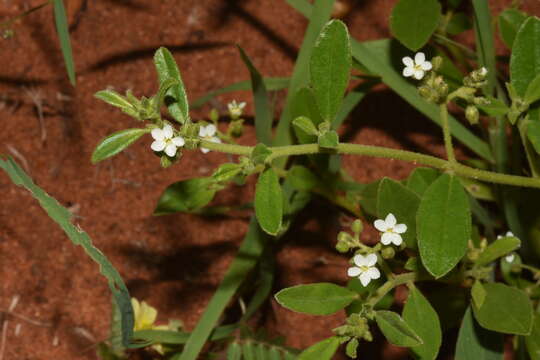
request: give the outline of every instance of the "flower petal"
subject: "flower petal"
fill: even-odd
[[[414,68],[412,67],[406,67],[403,69],[403,73],[402,73],[404,77],[409,77],[413,76],[414,72]]]
[[[206,137],[207,135],[206,127],[201,125],[199,128],[199,137]]]
[[[379,219],[374,222],[374,224],[375,228],[380,231],[383,232],[389,229],[385,221],[380,219]]]
[[[510,254],[506,256],[505,259],[508,263],[512,263],[514,261],[515,257],[515,255],[514,254]]]
[[[368,272],[363,272],[359,277],[359,279],[361,283],[364,287],[368,285],[371,280],[371,278]]]
[[[185,141],[183,137],[179,136],[177,136],[171,140],[174,145],[178,147],[181,147],[185,145]]]
[[[507,237],[515,237],[515,235],[510,231],[509,231],[504,235]]]
[[[200,149],[202,153],[206,154],[206,153],[210,152],[210,150],[206,148],[202,148],[202,146]]]
[[[177,151],[177,147],[173,143],[169,143],[166,147],[165,149],[165,153],[170,157],[176,156],[175,155]]]
[[[396,233],[401,234],[406,232],[407,230],[407,225],[405,224],[398,224],[394,226],[393,231]]]
[[[241,102],[238,104],[238,108],[242,109],[246,106],[246,102]]]
[[[156,140],[164,140],[165,138],[165,136],[163,130],[158,128],[156,128],[151,131],[151,136]]]
[[[220,138],[214,136],[214,137],[209,138],[206,140],[212,142],[217,143],[221,143],[221,139],[218,139]]]
[[[414,67],[414,62],[412,58],[407,56],[408,57],[403,57],[402,60],[403,64],[407,67],[410,68]]]
[[[415,70],[414,74],[414,78],[418,80],[421,80],[424,76],[425,72],[422,70],[418,69],[416,70]]]
[[[390,241],[392,243],[397,246],[399,246],[402,244],[403,240],[401,236],[401,235],[394,233],[387,233],[389,234],[388,238]]]
[[[210,124],[206,126],[206,135],[207,137],[211,137],[215,135],[216,131],[216,126],[212,124]]]
[[[424,63],[425,61],[425,54],[422,52],[418,52],[415,56],[414,60],[416,64],[416,65],[420,65]]]
[[[354,277],[359,276],[362,272],[362,270],[358,267],[349,267],[347,273],[349,277]]]
[[[377,263],[377,255],[375,254],[369,254],[365,257],[366,259],[366,266],[371,267]]]
[[[392,213],[390,213],[386,216],[385,220],[385,224],[386,222],[387,227],[392,228],[396,225],[397,221],[395,217]]]
[[[423,62],[420,66],[422,70],[427,71],[431,70],[432,68],[432,63],[428,61],[424,61],[426,62]]]
[[[362,255],[358,254],[353,257],[353,260],[354,264],[360,267],[361,266],[367,266],[367,257],[365,257]]]
[[[379,269],[375,267],[371,267],[364,273],[367,273],[371,278],[372,279],[376,279],[380,278],[380,274],[381,276]]]
[[[166,143],[162,140],[155,140],[151,145],[151,149],[154,151],[159,152],[157,151],[162,151],[165,149],[166,145]]]
[[[169,139],[173,137],[173,128],[169,125],[165,125],[163,128],[163,132],[166,139]]]

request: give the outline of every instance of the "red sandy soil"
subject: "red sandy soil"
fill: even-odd
[[[113,86],[119,93],[132,88],[137,96],[154,94],[157,86],[151,55],[160,45],[170,48],[181,69],[190,100],[227,84],[249,78],[234,45],[241,44],[265,76],[289,76],[307,21],[281,0],[187,0],[181,1],[103,0],[99,1],[68,1],[73,47],[79,77],[76,89],[68,83],[52,20],[52,10],[49,6],[15,23],[15,37],[0,42],[0,116],[3,125],[0,135],[0,152],[25,159],[24,165],[37,183],[77,215],[76,220],[121,273],[133,295],[159,308],[159,320],[181,319],[189,330],[195,325],[233,257],[247,227],[247,216],[212,219],[183,214],[154,218],[151,213],[163,189],[171,182],[209,174],[216,166],[228,160],[226,154],[187,152],[179,165],[164,170],[150,150],[148,136],[115,158],[94,167],[88,159],[100,139],[117,130],[139,126],[135,121],[93,97],[94,92]],[[0,174],[2,201],[0,209],[0,310],[6,310],[15,296],[21,297],[14,313],[49,326],[39,326],[9,315],[3,359],[97,359],[92,344],[108,337],[110,309],[109,290],[97,267],[79,247],[75,248],[24,189],[14,186],[4,174]],[[309,206],[313,211],[299,220],[278,256],[279,269],[276,290],[290,285],[320,281],[346,282],[347,258],[332,250],[339,227],[339,211],[329,218],[324,201],[316,200]],[[412,149],[443,156],[438,129],[394,95],[384,89],[368,96],[342,129],[346,139],[351,142]],[[274,334],[284,336],[289,346],[303,348],[331,334],[331,330],[344,320],[343,312],[331,317],[312,317],[291,313],[272,302],[263,309],[265,322]],[[355,0],[352,10],[345,19],[353,36],[362,41],[389,36],[387,20],[395,0]],[[398,179],[406,177],[414,165],[397,161],[344,157],[344,165],[357,181],[368,182],[386,175]],[[39,4],[40,0],[1,0],[0,15],[4,20]],[[250,187],[231,187],[220,194],[217,201],[225,205],[250,200],[254,190]],[[243,92],[221,97],[212,104],[225,114],[226,103],[233,99],[248,101],[247,115],[254,113],[250,94]],[[254,144],[254,131],[249,125],[240,143]],[[383,357],[389,359],[404,355],[395,348],[385,347]],[[206,116],[209,106],[191,113],[195,119]],[[42,129],[35,104],[41,104],[44,116]],[[494,1],[493,8],[498,12],[507,1]],[[524,5],[538,9],[538,3],[530,1]]]

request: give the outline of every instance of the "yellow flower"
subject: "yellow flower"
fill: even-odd
[[[146,330],[150,329],[155,328],[154,323],[157,317],[157,310],[149,305],[144,301],[140,302],[135,298],[131,298],[131,301],[134,312],[135,323],[134,326],[134,331],[142,330]]]

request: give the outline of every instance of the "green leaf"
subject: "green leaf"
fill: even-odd
[[[291,124],[293,118],[290,113],[292,101],[297,91],[302,87],[308,86],[309,82],[309,61],[318,36],[330,17],[335,0],[320,0],[314,3],[309,19],[309,23],[303,38],[303,41],[298,54],[292,74],[285,104],[277,127],[273,145],[288,145],[292,143]],[[284,165],[287,158],[282,158],[279,164]]]
[[[238,343],[234,342],[228,346],[227,351],[227,360],[241,360],[242,356],[242,351],[241,347]]]
[[[69,34],[69,29],[67,20],[66,11],[62,0],[54,0],[54,15],[56,27],[64,60],[70,82],[74,87],[76,84],[76,80],[75,67],[73,57],[71,44]]]
[[[321,187],[321,182],[314,173],[304,166],[298,165],[294,165],[287,171],[287,178],[290,182],[291,186],[297,190],[309,191],[317,187]]]
[[[487,84],[484,89],[484,93],[488,95],[492,95],[496,84],[496,58],[493,32],[491,14],[488,1],[482,0],[471,0],[474,10],[474,26],[478,58],[478,67],[482,66],[488,69],[487,77]]]
[[[160,197],[153,215],[163,215],[178,212],[191,212],[200,209],[209,203],[214,197],[216,191],[210,187],[214,182],[212,178],[191,178],[193,179],[183,180],[172,184],[167,187]]]
[[[522,242],[516,237],[504,237],[497,239],[486,248],[480,255],[476,262],[477,265],[482,266],[486,265],[507,254],[519,248]]]
[[[232,163],[225,163],[220,166],[212,175],[213,181],[220,183],[229,181],[233,179],[237,175],[242,172],[242,167],[240,164]]]
[[[471,296],[474,304],[477,308],[481,308],[485,300],[486,294],[486,292],[481,282],[477,280],[474,284],[471,289]]]
[[[297,360],[331,360],[333,357],[339,346],[339,339],[336,337],[330,337],[315,344],[304,350],[297,358]]]
[[[189,121],[189,106],[187,97],[183,82],[182,81],[180,72],[174,58],[168,49],[161,47],[156,52],[154,56],[154,63],[157,71],[160,84],[162,84],[170,78],[177,80],[177,84],[170,87],[167,92],[165,98],[165,104],[167,105],[170,115],[177,121],[183,124]]]
[[[429,302],[417,288],[410,289],[408,298],[403,310],[403,319],[416,333],[423,341],[422,345],[416,346],[411,349],[418,359],[427,360],[436,360],[442,340],[442,333],[439,318],[437,314]]]
[[[330,315],[344,308],[359,296],[354,292],[346,288],[330,283],[313,283],[315,284],[299,285],[287,288],[280,291],[274,296],[279,304],[286,308],[297,312],[315,315]]]
[[[298,130],[302,131],[307,135],[317,136],[319,132],[313,123],[310,119],[304,116],[300,116],[293,120],[293,124]]]
[[[415,192],[419,195],[422,196],[429,186],[440,176],[440,172],[436,169],[424,167],[421,167],[414,169],[407,180],[407,187]]]
[[[249,71],[251,76],[252,91],[254,99],[255,111],[255,126],[257,141],[266,145],[271,145],[272,128],[273,114],[263,79],[260,73],[255,67],[250,59],[241,47],[237,45],[242,59]]]
[[[191,334],[189,332],[168,330],[160,330],[151,329],[147,330],[143,330],[135,331],[133,335],[133,339],[147,343],[146,347],[153,344],[172,344],[176,345],[185,344],[188,340]],[[239,327],[235,324],[231,325],[225,325],[215,328],[209,338],[210,341],[222,340],[228,338]]]
[[[535,150],[539,155],[540,153],[540,122],[538,121],[528,121],[526,124],[526,131],[527,137],[533,146]]]
[[[330,130],[318,136],[318,146],[324,149],[336,149],[339,143],[339,138],[338,133],[332,130]]]
[[[510,74],[511,82],[518,96],[523,97],[529,85],[533,79],[540,74],[540,19],[533,17],[529,17],[521,26],[514,40],[510,62]]]
[[[263,251],[264,245],[270,240],[266,234],[260,229],[254,217],[252,217],[247,234],[239,250],[218,288],[212,297],[203,314],[189,338],[182,352],[173,356],[170,360],[196,360],[205,343],[211,334],[226,307],[228,306],[233,296],[237,290],[257,263]]]
[[[44,190],[37,186],[18,164],[10,158],[4,160],[0,157],[0,166],[9,176],[15,185],[25,187],[40,204],[40,205],[47,213],[50,218],[57,223],[70,239],[74,245],[80,245],[91,259],[99,265],[100,273],[107,279],[110,290],[115,300],[121,315],[121,324],[122,342],[125,347],[130,347],[130,341],[132,336],[134,323],[133,310],[131,304],[131,299],[127,288],[120,275],[104,254],[92,244],[91,238],[80,227],[75,225],[71,222],[72,214],[68,209],[60,205],[57,200],[48,195]]]
[[[281,227],[283,214],[283,199],[282,190],[280,185],[278,176],[272,168],[268,168],[264,172],[260,174],[256,187],[255,200],[255,211],[257,219],[263,230],[269,234],[276,235],[279,231]]]
[[[525,338],[526,347],[529,354],[532,360],[540,360],[540,312],[536,312],[533,327],[530,335]]]
[[[450,20],[447,25],[446,30],[450,35],[457,35],[463,32],[472,28],[472,24],[467,14],[462,12],[457,12],[452,15]]]
[[[502,335],[497,333],[486,330],[479,326],[476,322],[469,307],[466,312],[461,325],[456,346],[455,359],[458,360],[503,360],[504,356],[504,339]]]
[[[349,35],[345,24],[339,20],[332,20],[323,28],[313,49],[310,62],[310,69],[311,83],[320,113],[323,119],[330,122],[333,121],[341,105],[349,80],[352,63]]]
[[[290,108],[290,114],[291,118],[296,119],[300,117],[304,117],[310,120],[316,128],[323,120],[317,108],[315,97],[311,88],[307,87],[303,87],[297,90],[291,101]],[[301,131],[295,126],[293,129],[299,143],[303,144],[316,142],[317,137],[313,135],[309,135],[303,131]]]
[[[441,14],[441,6],[437,0],[399,0],[397,4],[393,8],[390,19],[390,28],[393,35],[397,39],[404,45],[412,51],[416,51],[423,47],[428,41],[438,25]]]
[[[93,153],[91,159],[93,164],[113,156],[122,151],[145,134],[150,132],[150,129],[142,129],[136,128],[134,129],[127,129],[116,132],[108,136],[99,143]]]
[[[512,49],[513,43],[517,33],[520,27],[527,17],[528,16],[524,13],[514,8],[510,8],[503,11],[499,14],[498,19],[499,30],[502,40],[508,48]]]
[[[475,317],[481,326],[489,330],[510,334],[529,335],[531,332],[533,321],[533,311],[532,306],[527,294],[521,290],[498,283],[487,283],[483,285],[486,292],[485,301],[479,309],[473,302],[473,308]]]
[[[127,108],[133,108],[132,104],[123,96],[112,90],[104,90],[96,92],[94,96],[99,99],[111,105],[122,109]]]
[[[191,108],[194,109],[198,108],[205,104],[209,101],[218,96],[224,94],[237,91],[248,91],[252,90],[251,81],[241,81],[229,85],[224,87],[217,90],[211,91],[204,95],[194,100],[190,105]],[[267,91],[275,91],[284,89],[288,87],[290,78],[275,78],[269,77],[263,79],[264,84]]]
[[[401,235],[408,248],[416,248],[416,215],[418,207],[420,203],[420,198],[416,193],[392,179],[387,178],[383,178],[379,185],[377,203],[377,212],[379,218],[384,219],[390,212],[397,218],[398,222],[407,225],[407,231]]]
[[[258,360],[255,354],[255,348],[253,343],[251,342],[247,342],[243,344],[242,349],[243,359],[246,360]]]
[[[442,277],[455,267],[467,250],[467,244],[471,234],[471,214],[467,194],[456,177],[444,173],[428,187],[423,196],[417,214],[418,245],[422,261],[426,269],[437,278]]]
[[[529,84],[528,86],[524,97],[524,101],[529,105],[539,100],[540,100],[540,74],[538,74]]]
[[[252,160],[255,165],[260,164],[264,164],[266,160],[272,153],[272,152],[266,145],[262,143],[258,143],[253,149],[250,155],[251,160]]]
[[[490,103],[489,104],[481,105],[477,105],[478,109],[482,111],[486,114],[493,117],[503,116],[507,114],[509,112],[510,108],[502,101],[498,99],[494,98],[490,96],[487,96],[487,100],[488,99]]]
[[[381,331],[388,340],[391,343],[398,346],[407,347],[415,347],[423,344],[422,339],[417,334],[397,313],[384,310],[376,312],[375,320]]]

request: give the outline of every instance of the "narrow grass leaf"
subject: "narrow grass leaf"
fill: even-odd
[[[333,357],[339,346],[339,339],[336,337],[330,337],[315,344],[304,350],[297,358],[297,360],[331,360]]]
[[[108,136],[99,143],[93,153],[91,159],[92,163],[96,163],[118,154],[145,134],[151,131],[148,129],[142,129],[137,128],[133,129],[127,129],[116,132]]]
[[[442,334],[441,327],[438,315],[429,302],[417,288],[412,288],[410,292],[403,310],[403,319],[417,334],[423,341],[422,345],[416,346],[410,349],[418,359],[425,360],[432,360],[436,359],[442,342]]]
[[[426,269],[437,278],[442,277],[455,267],[460,260],[465,254],[471,233],[471,215],[468,196],[460,183],[458,178],[444,173],[434,182],[430,186],[425,192],[420,203],[417,214],[417,226],[418,244],[422,261]]]
[[[72,49],[70,40],[68,23],[67,19],[66,12],[64,5],[63,0],[54,0],[54,15],[57,33],[58,33],[61,49],[69,79],[72,85],[75,86],[76,84],[76,80],[75,67],[73,57]]]
[[[241,360],[242,356],[242,351],[241,347],[238,343],[234,342],[228,346],[227,351],[227,360]]]
[[[504,339],[502,335],[498,333],[489,331],[478,325],[474,318],[470,306],[466,312],[461,325],[456,346],[455,357],[456,360],[503,360],[504,356]]]
[[[330,315],[344,308],[359,296],[356,293],[346,288],[330,283],[315,283],[313,284],[299,285],[287,288],[280,291],[274,296],[279,304],[286,308],[297,312],[315,315]]]
[[[332,122],[339,110],[346,89],[349,81],[352,64],[350,42],[348,31],[346,25],[342,22],[338,20],[332,20],[323,28],[313,49],[310,61],[310,79],[313,90],[320,113],[324,121]]]
[[[381,331],[388,340],[391,343],[397,346],[408,347],[412,347],[422,345],[423,341],[404,319],[396,313],[391,311],[381,310],[376,312],[375,320]]]
[[[257,219],[263,230],[269,234],[276,235],[279,231],[281,227],[283,214],[283,199],[282,190],[279,182],[279,178],[272,168],[268,168],[260,174],[256,187],[255,200],[255,211]]]
[[[242,59],[250,73],[251,79],[251,87],[254,99],[255,111],[255,125],[256,135],[258,142],[268,145],[270,145],[272,136],[272,124],[273,116],[271,106],[268,97],[266,88],[263,79],[261,75],[243,49],[239,45],[238,48]]]
[[[483,285],[486,292],[485,300],[480,308],[473,301],[473,308],[475,317],[479,324],[486,329],[503,333],[522,335],[530,335],[533,323],[533,310],[531,302],[527,294],[521,290],[499,283],[487,283]]]
[[[160,86],[171,78],[177,81],[176,85],[171,86],[167,91],[164,101],[172,117],[177,121],[182,124],[186,123],[189,119],[189,106],[186,91],[181,76],[180,72],[174,58],[168,49],[161,47],[156,52],[154,56],[154,62],[157,72],[160,84]]]
[[[488,69],[487,78],[487,84],[484,91],[489,95],[493,95],[496,83],[496,63],[494,39],[489,2],[484,0],[472,0],[474,12],[474,25],[477,48],[477,53],[479,65]]]
[[[189,332],[166,330],[141,330],[133,332],[133,339],[137,340],[141,342],[146,342],[147,346],[158,343],[179,345],[187,342],[191,334]],[[213,341],[222,340],[230,336],[239,327],[235,324],[230,325],[225,325],[215,328],[212,332],[208,340]]]
[[[437,0],[399,0],[397,4],[393,8],[390,19],[390,28],[393,35],[404,45],[412,51],[416,51],[423,47],[428,41],[439,24],[439,20],[441,16],[441,6]]]
[[[181,354],[174,355],[171,360],[196,360],[205,343],[215,327],[224,310],[229,303],[231,299],[258,261],[263,251],[265,242],[270,240],[260,228],[257,223],[256,219],[252,217],[250,223],[248,232],[238,252],[218,288],[212,297],[203,314],[189,338]]]
[[[364,98],[367,93],[372,89],[374,85],[378,83],[377,81],[369,81],[363,83],[355,88],[346,95],[344,99],[338,112],[334,118],[332,122],[332,129],[337,130],[342,124],[345,120]]]
[[[0,166],[9,176],[16,185],[25,187],[40,204],[42,208],[46,211],[49,217],[57,223],[75,245],[80,245],[90,257],[94,261],[98,264],[101,274],[107,279],[109,287],[112,293],[121,314],[122,342],[125,347],[130,347],[130,342],[132,337],[134,322],[134,316],[129,293],[127,288],[120,275],[104,254],[92,244],[91,238],[77,226],[71,222],[72,214],[69,210],[60,205],[57,200],[48,195],[45,191],[36,185],[17,163],[10,158],[4,160],[0,158]]]

